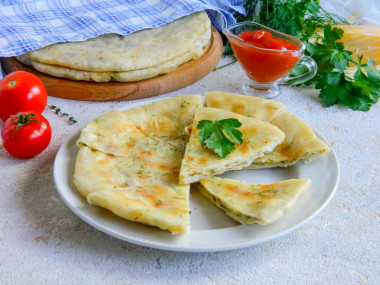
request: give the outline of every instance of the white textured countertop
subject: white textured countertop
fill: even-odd
[[[147,248],[116,239],[88,225],[74,214],[61,199],[54,185],[52,169],[55,156],[62,143],[92,119],[110,110],[133,104],[135,102],[89,102],[65,100],[53,97],[48,97],[48,103],[57,106],[77,119],[77,124],[69,125],[65,117],[58,116],[48,108],[44,113],[50,122],[54,133],[50,145],[44,152],[32,159],[21,160],[11,157],[0,144],[0,196],[0,284],[208,284],[380,284],[380,134],[380,103],[374,105],[369,112],[359,112],[339,107],[323,108],[315,90],[302,88],[285,88],[277,100],[286,104],[290,112],[303,119],[328,141],[336,152],[340,163],[341,173],[340,185],[330,204],[318,215],[305,225],[287,235],[259,245],[237,250],[207,253],[184,253]],[[237,93],[245,76],[236,63],[219,71],[213,72],[198,82],[180,90],[160,96],[164,98],[180,95],[216,90]]]

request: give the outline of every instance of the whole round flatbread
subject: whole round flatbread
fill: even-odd
[[[200,40],[205,33],[209,34],[208,41],[211,37],[209,32],[211,24],[206,12],[202,11],[178,19],[158,28],[141,30],[126,36],[122,36],[117,34],[106,34],[81,42],[71,42],[54,44],[28,53],[28,56],[32,61],[50,65],[59,66],[81,71],[102,72],[122,72],[149,69],[174,60],[193,52],[196,56],[203,53],[203,41]]]
[[[29,59],[24,60],[25,63],[30,63],[37,71],[57,77],[70,78],[68,79],[100,82],[116,81],[123,82],[127,82],[138,81],[154,77],[161,74],[166,74],[175,70],[178,66],[202,55],[204,51],[204,48],[209,42],[211,34],[211,28],[210,28],[198,38],[194,46],[194,49],[184,54],[172,59],[154,66],[143,69],[124,71],[120,72],[116,71],[106,71],[102,72],[98,71],[90,71],[78,70],[57,65],[47,64],[32,60],[26,61]]]

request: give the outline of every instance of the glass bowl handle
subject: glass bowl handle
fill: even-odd
[[[282,78],[278,81],[278,84],[285,85],[296,85],[301,84],[311,79],[316,75],[318,68],[316,62],[311,58],[307,56],[302,56],[297,63],[306,66],[306,67],[308,71],[298,76],[292,77],[288,75]]]

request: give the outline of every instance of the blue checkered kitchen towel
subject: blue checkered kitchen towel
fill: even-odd
[[[117,33],[125,35],[141,29],[158,27],[180,17],[201,10],[206,10],[214,26],[221,31],[225,26],[235,23],[233,12],[245,13],[242,6],[243,0],[0,0],[0,57],[14,56],[58,42],[73,41],[80,41],[107,33]]]

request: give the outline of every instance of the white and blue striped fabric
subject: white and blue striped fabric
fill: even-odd
[[[107,33],[118,33],[122,35],[126,35],[141,29],[158,27],[180,17],[201,10],[206,10],[214,26],[221,31],[225,26],[235,23],[234,12],[244,13],[243,0],[0,0],[0,57],[14,56],[58,42],[79,41]]]

